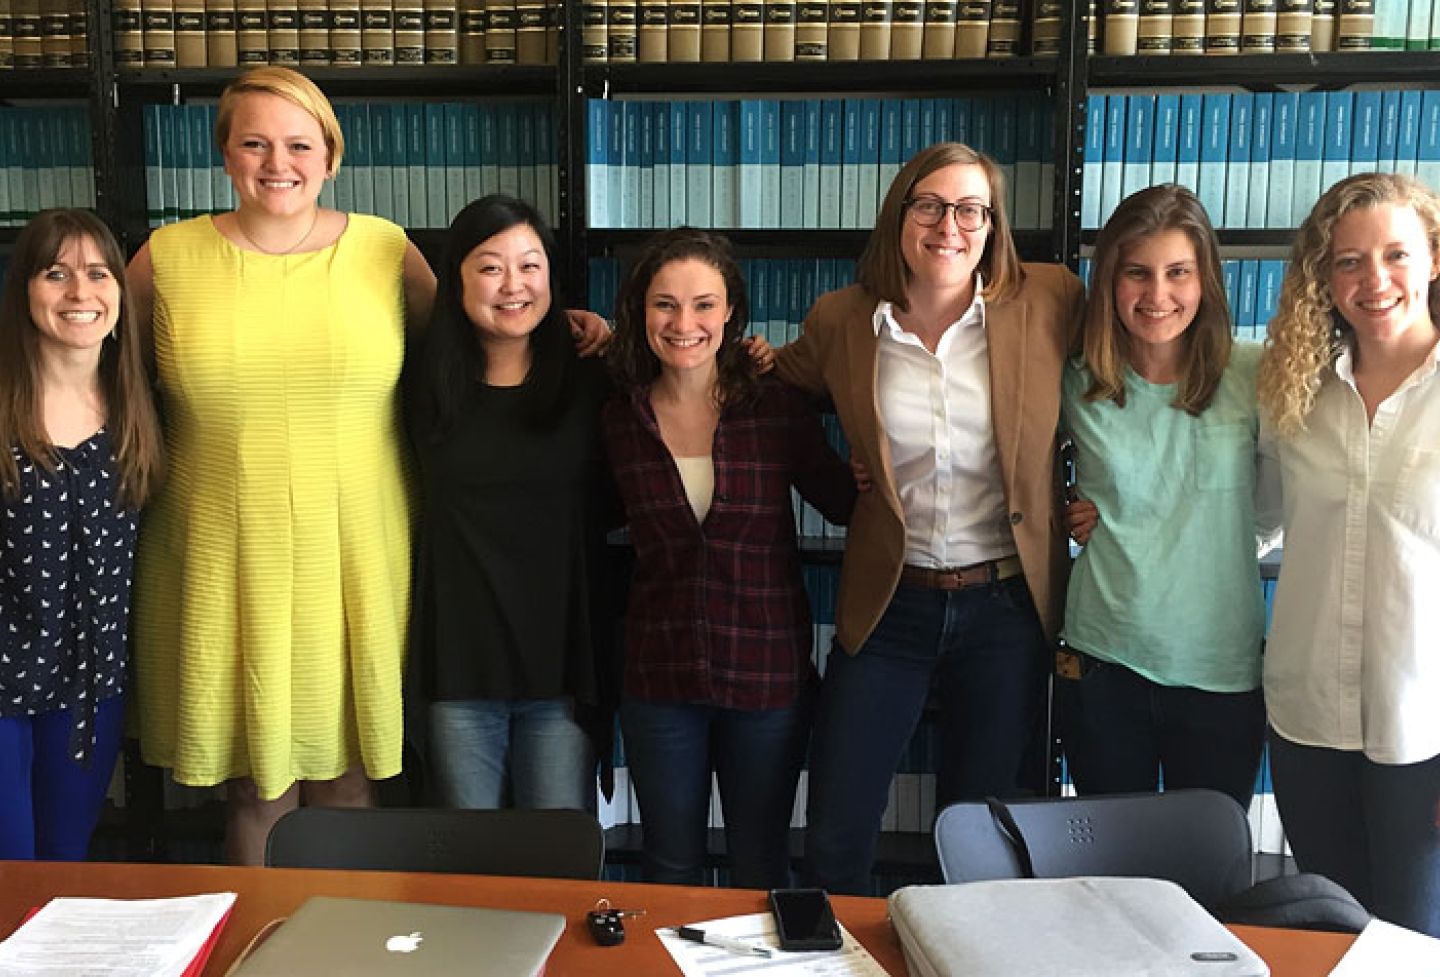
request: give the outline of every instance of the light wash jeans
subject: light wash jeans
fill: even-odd
[[[596,807],[596,763],[590,739],[574,719],[573,700],[563,698],[538,700],[452,700],[431,703],[429,716],[433,759],[444,803],[452,807],[488,809],[503,807],[508,793],[511,806],[524,809],[563,808],[594,811]]]

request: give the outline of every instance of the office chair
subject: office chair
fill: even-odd
[[[1088,875],[1153,877],[1176,882],[1201,904],[1211,909],[1252,885],[1251,835],[1245,814],[1232,798],[1214,790],[1192,789],[1154,793],[1026,800],[1006,803],[993,813],[985,801],[949,805],[937,818],[934,835],[943,877],[947,883],[1031,877],[1052,878]],[[1024,842],[1019,845],[1003,822],[1007,811]],[[1025,870],[1026,848],[1032,871]]]
[[[398,808],[336,808],[300,807],[282,816],[267,838],[266,865],[276,867],[323,868],[599,879],[604,859],[604,836],[598,820],[589,813],[572,810],[477,810]]]

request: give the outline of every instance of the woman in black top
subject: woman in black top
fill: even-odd
[[[494,808],[509,798],[515,807],[595,808],[596,738],[603,740],[609,725],[602,701],[595,611],[608,484],[598,434],[598,411],[610,390],[602,360],[577,357],[554,281],[555,246],[551,233],[532,206],[511,197],[487,196],[462,209],[450,227],[434,315],[410,374],[409,419],[421,473],[422,522],[418,548],[413,635],[429,711],[432,751],[444,800],[453,806]]]
[[[137,510],[156,481],[160,460],[159,432],[123,287],[124,259],[108,229],[93,215],[79,210],[53,210],[40,213],[19,235],[0,297],[0,628],[0,859],[83,859],[118,755],[126,680],[126,639]]]

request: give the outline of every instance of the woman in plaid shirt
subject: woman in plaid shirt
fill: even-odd
[[[682,227],[656,235],[637,259],[617,298],[617,330],[608,354],[622,391],[602,413],[603,436],[631,529],[637,564],[628,607],[622,731],[644,825],[644,862],[647,881],[699,884],[703,867],[712,768],[719,780],[733,885],[778,888],[788,883],[788,830],[796,785],[807,744],[815,678],[810,617],[796,541],[791,486],[835,523],[847,522],[857,491],[846,464],[827,446],[821,424],[796,394],[774,381],[759,381],[740,341],[749,320],[745,282],[724,238]]]

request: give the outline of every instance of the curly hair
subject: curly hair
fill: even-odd
[[[1175,184],[1162,184],[1139,191],[1123,200],[1101,230],[1096,242],[1094,268],[1082,329],[1076,340],[1076,354],[1081,355],[1093,380],[1084,397],[1091,402],[1107,398],[1123,408],[1125,401],[1125,373],[1129,361],[1130,337],[1117,315],[1113,290],[1125,251],[1154,235],[1170,230],[1183,233],[1194,249],[1202,296],[1193,321],[1183,334],[1180,375],[1172,405],[1196,417],[1208,407],[1228,363],[1232,346],[1230,311],[1225,293],[1217,237],[1202,205],[1190,190]]]
[[[1321,196],[1301,226],[1292,247],[1290,262],[1282,284],[1275,315],[1271,320],[1257,381],[1259,403],[1279,434],[1289,436],[1301,431],[1314,404],[1322,371],[1333,362],[1354,331],[1336,310],[1331,287],[1333,237],[1336,223],[1351,211],[1388,205],[1413,209],[1423,223],[1431,255],[1440,254],[1440,197],[1415,179],[1399,174],[1363,172],[1336,183]],[[1429,305],[1432,317],[1440,318],[1440,283],[1430,282]]]
[[[616,329],[605,356],[618,385],[631,393],[648,389],[660,374],[661,364],[649,345],[646,330],[646,295],[653,280],[663,266],[677,261],[698,260],[721,274],[726,291],[725,304],[732,309],[717,356],[716,400],[723,407],[750,403],[758,393],[758,381],[751,357],[741,342],[749,322],[748,294],[745,280],[726,237],[685,225],[655,234],[645,243],[620,286],[615,305]]]

